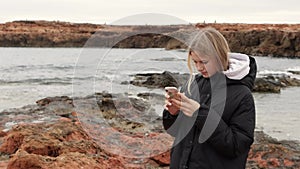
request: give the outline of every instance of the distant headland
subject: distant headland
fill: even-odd
[[[86,45],[88,40],[96,34],[101,39],[96,42],[98,47],[136,48],[155,48],[178,49],[187,48],[182,42],[173,36],[185,33],[189,30],[197,28],[209,27],[213,27],[220,31],[228,40],[230,47],[233,52],[242,52],[250,55],[263,56],[285,57],[296,58],[300,58],[300,24],[250,24],[208,23],[200,23],[188,25],[167,25],[162,26],[144,25],[131,25],[123,26],[99,24],[61,22],[57,21],[24,21],[16,21],[0,24],[0,47],[82,47]],[[124,35],[130,35],[120,41],[115,41]],[[160,32],[159,34],[155,32]]]

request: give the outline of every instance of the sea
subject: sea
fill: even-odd
[[[134,86],[129,83],[133,78],[133,75],[141,73],[160,73],[167,71],[181,73],[188,73],[189,71],[186,64],[187,52],[183,50],[167,50],[160,48],[137,49],[95,48],[0,48],[0,112],[14,108],[18,108],[27,105],[34,104],[38,100],[46,97],[57,96],[68,96],[73,97],[90,95],[96,92],[125,93],[134,94],[146,92],[150,92],[160,94],[164,94],[163,89],[152,89]],[[256,130],[262,130],[271,136],[280,140],[300,140],[300,87],[289,87],[282,89],[280,93],[253,93],[256,107]],[[266,74],[287,74],[300,79],[300,75],[288,73],[289,70],[300,70],[300,59],[278,58],[258,56],[254,56],[258,65],[258,76]],[[157,107],[157,114],[161,114],[162,107],[163,103]]]

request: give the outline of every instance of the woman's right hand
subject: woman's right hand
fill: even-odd
[[[165,109],[171,113],[169,114],[176,115],[179,113],[180,107],[175,104],[173,104],[173,101],[172,103],[171,98],[169,94],[168,95],[168,91],[165,95],[165,102],[164,109]],[[173,95],[176,97],[179,95],[176,93]]]

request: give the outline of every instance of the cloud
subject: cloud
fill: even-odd
[[[24,1],[16,0],[5,0],[0,7],[0,22],[16,20],[58,20],[76,22],[110,23],[124,17],[137,14],[146,13],[159,13],[171,15],[181,18],[189,22],[201,22],[205,20],[212,22],[216,20],[220,22],[260,22],[286,22],[284,21],[299,23],[299,16],[298,12],[299,2],[296,0],[280,0],[276,1],[272,0],[230,0],[226,1],[222,0],[188,0],[184,1],[180,0],[174,0],[170,1],[164,0],[110,0],[106,1],[92,0],[28,0]]]

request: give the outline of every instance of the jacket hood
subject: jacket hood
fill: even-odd
[[[230,79],[236,80],[240,80],[243,78],[249,73],[250,67],[250,60],[248,56],[244,54],[234,53],[229,53],[229,66],[228,70],[222,72]]]
[[[257,67],[256,62],[254,58],[244,54],[236,53],[230,53],[229,56],[229,69],[223,72],[227,78],[227,83],[230,84],[242,84],[246,86],[251,90],[253,89],[257,71]]]

